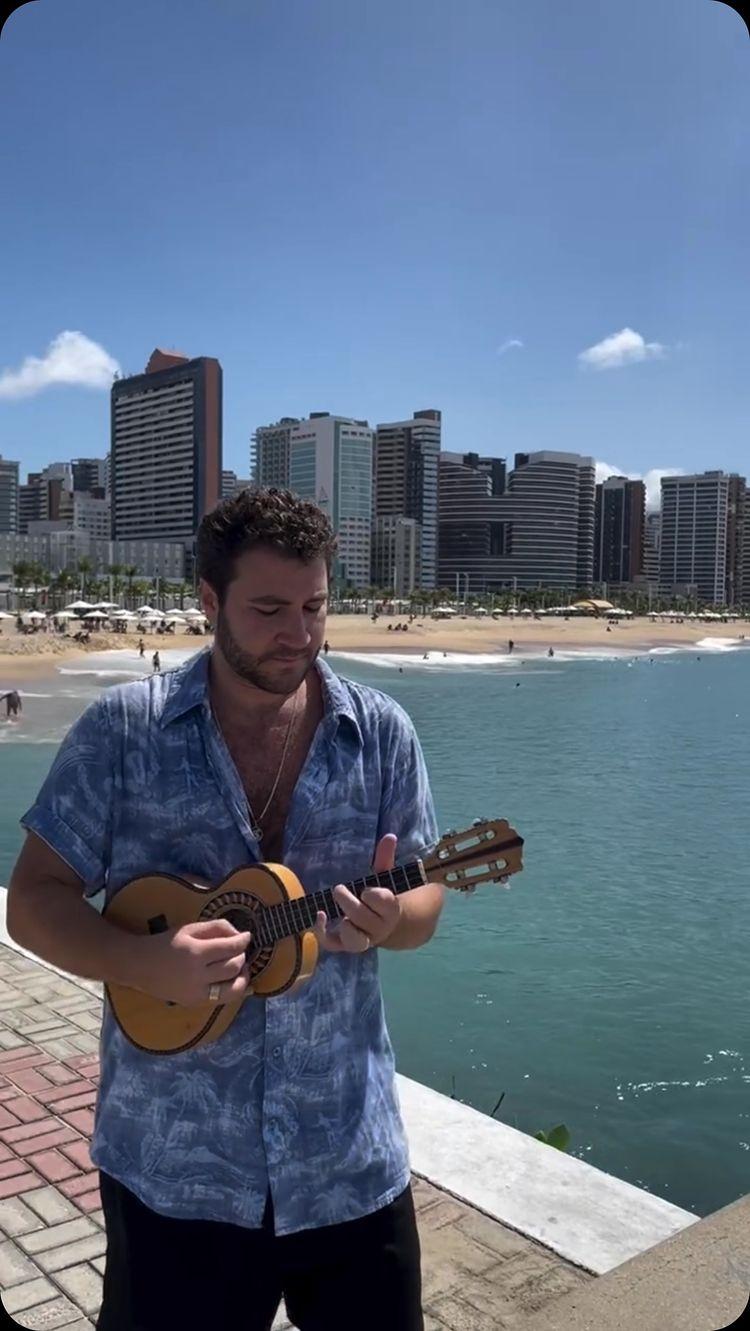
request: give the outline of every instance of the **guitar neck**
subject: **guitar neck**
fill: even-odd
[[[257,938],[261,945],[269,945],[287,937],[295,936],[313,928],[319,912],[324,912],[331,921],[343,917],[343,912],[334,897],[332,887],[264,908],[262,913],[260,927],[257,931]],[[398,867],[351,881],[345,885],[357,898],[361,898],[363,892],[369,888],[384,887],[400,895],[428,882],[421,860],[416,859]]]

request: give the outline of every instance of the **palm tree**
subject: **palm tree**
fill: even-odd
[[[134,601],[138,601],[140,603],[144,603],[148,594],[150,593],[150,584],[142,580],[132,583],[131,590]]]
[[[133,565],[124,566],[123,572],[127,580],[127,596],[128,608],[133,609],[133,581],[136,576],[138,571],[137,566]]]
[[[112,592],[112,598],[119,602],[120,595],[122,590],[122,577],[124,570],[122,565],[115,563],[108,567],[108,575],[111,580]]]
[[[87,575],[91,574],[93,567],[90,558],[84,556],[78,560],[77,569],[81,576],[81,597],[83,600],[85,588],[85,580]]]
[[[52,594],[53,608],[57,610],[57,596],[59,592],[62,601],[64,602],[66,595],[70,588],[73,581],[71,575],[67,569],[63,569],[51,582],[50,587]]]
[[[24,596],[25,590],[31,579],[31,566],[27,560],[16,561],[12,566],[14,578],[14,583],[18,600],[20,595],[21,608],[24,604]]]
[[[40,562],[34,562],[29,565],[29,576],[35,592],[34,601],[35,608],[37,604],[37,593],[42,592],[42,603],[46,603],[49,577],[47,569]]]

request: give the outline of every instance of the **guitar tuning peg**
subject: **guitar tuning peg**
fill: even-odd
[[[445,838],[454,837],[458,834],[456,829],[449,829],[443,834]]]
[[[481,818],[475,818],[471,824],[475,827],[481,825],[486,822],[486,819],[479,817]]]

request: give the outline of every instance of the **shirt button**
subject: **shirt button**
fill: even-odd
[[[272,1053],[274,1058],[278,1060],[281,1056],[281,1046],[274,1046]]]

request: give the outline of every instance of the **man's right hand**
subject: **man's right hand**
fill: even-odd
[[[251,941],[251,933],[237,931],[227,919],[191,923],[162,933],[139,938],[138,958],[136,964],[135,987],[155,998],[185,1006],[195,1006],[209,1001],[209,988],[213,983],[221,986],[218,1002],[223,1003],[238,999],[248,992],[250,981],[249,967],[246,962],[245,953]]]

